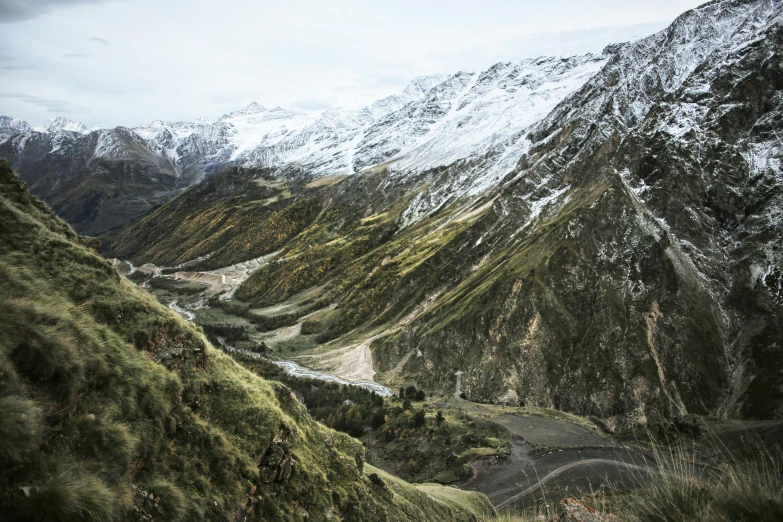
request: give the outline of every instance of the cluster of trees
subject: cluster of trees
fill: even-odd
[[[258,343],[252,340],[246,327],[227,323],[206,323],[200,325],[208,339],[215,345],[221,344],[221,338],[225,343],[241,350],[247,350],[262,354],[267,353],[268,347],[264,342]]]
[[[361,404],[343,404],[332,412],[327,418],[319,417],[329,408],[320,408],[310,409],[311,414],[332,428],[349,434],[355,437],[360,436],[367,428],[378,429],[385,425],[391,428],[385,428],[384,433],[395,434],[402,430],[413,430],[426,425],[426,414],[424,409],[414,410],[409,400],[405,400],[402,406],[388,408],[381,397],[377,396],[376,400],[371,407]]]
[[[396,439],[403,440],[414,434],[416,429],[426,425],[426,414],[424,409],[415,410],[410,406],[410,401],[406,400],[402,408],[398,407],[393,411],[388,421],[379,435],[379,439],[384,442],[388,442]]]
[[[424,390],[419,390],[413,385],[405,387],[401,387],[399,393],[399,398],[406,398],[413,401],[422,401],[426,399]]]
[[[308,405],[311,415],[332,428],[347,433],[352,436],[357,437],[361,436],[367,428],[377,429],[385,423],[388,417],[383,398],[374,394],[374,396],[369,403],[342,403],[338,406],[328,405],[313,408]]]
[[[413,397],[417,400],[423,400],[423,392],[411,386],[403,390],[406,398],[402,405],[391,407],[389,403],[375,393],[356,386],[349,386],[315,380],[291,377],[282,369],[270,362],[262,360],[240,360],[244,366],[267,379],[279,381],[300,394],[311,416],[330,427],[356,437],[361,436],[367,428],[375,430],[387,424],[393,425],[396,433],[402,429],[413,429],[426,425],[426,415],[424,409],[414,410],[411,401],[408,397]]]

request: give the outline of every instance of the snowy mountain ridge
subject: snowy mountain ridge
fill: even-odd
[[[380,164],[388,164],[392,171],[405,172],[446,165],[457,160],[486,155],[490,149],[504,148],[517,142],[522,131],[552,109],[563,97],[577,88],[600,69],[606,58],[601,56],[586,55],[566,58],[544,58],[497,64],[481,74],[461,72],[449,76],[432,75],[415,78],[401,93],[384,98],[361,110],[329,109],[319,113],[298,113],[278,107],[269,109],[255,102],[240,110],[229,113],[214,121],[199,119],[193,122],[166,122],[157,120],[145,126],[133,128],[100,129],[93,156],[106,159],[127,157],[121,147],[128,141],[111,136],[118,132],[135,134],[133,141],[170,164],[178,174],[186,170],[212,171],[227,165],[258,166],[285,169],[294,166],[316,176],[338,174],[349,175]],[[84,125],[58,116],[41,129],[8,117],[0,120],[0,142],[19,134],[35,132],[56,135],[65,131],[67,136],[52,140],[52,153],[63,150],[61,140],[78,140],[90,134]],[[28,141],[16,137],[20,147]]]
[[[378,101],[361,110],[329,109],[319,113],[294,112],[280,107],[270,108],[254,103],[212,121],[174,122],[154,121],[147,126],[86,131],[85,126],[61,118],[53,120],[42,133],[13,118],[0,118],[0,152],[18,169],[36,169],[44,195],[61,186],[61,178],[93,176],[97,171],[121,173],[118,162],[127,162],[140,169],[141,185],[163,184],[155,193],[164,199],[231,166],[263,167],[281,176],[321,177],[384,170],[391,185],[410,184],[419,187],[400,224],[408,226],[458,198],[482,193],[503,181],[523,174],[531,216],[563,203],[570,180],[553,174],[611,136],[621,138],[639,125],[663,98],[674,93],[705,63],[719,63],[739,48],[756,40],[770,24],[780,23],[780,8],[774,0],[718,0],[682,14],[669,28],[633,43],[609,45],[600,55],[537,58],[498,63],[479,73],[464,72],[417,77],[400,93]],[[133,196],[143,202],[127,212],[132,216],[151,202],[143,191]],[[541,163],[541,169],[520,169],[531,162]],[[695,89],[692,97],[710,96]]]

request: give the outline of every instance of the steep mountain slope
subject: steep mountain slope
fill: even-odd
[[[431,485],[414,487],[362,463],[363,447],[355,440],[313,423],[285,386],[256,377],[208,345],[201,334],[116,273],[112,265],[89,250],[93,242],[77,235],[28,191],[6,162],[0,162],[0,296],[0,478],[0,517],[4,520],[352,520],[476,520],[476,515],[493,510],[484,496]]]
[[[522,136],[527,128],[595,73],[605,61],[605,57],[587,55],[568,58],[549,58],[499,64],[480,74],[461,72],[448,77],[436,75],[417,78],[401,93],[380,100],[360,111],[332,109],[319,113],[295,113],[278,107],[270,110],[255,103],[213,121],[166,123],[158,120],[145,127],[107,129],[86,133],[83,125],[55,118],[45,129],[34,130],[22,122],[6,117],[0,121],[0,155],[7,158],[34,190],[81,233],[100,233],[138,217],[143,212],[218,171],[234,165],[272,169],[289,179],[353,174],[385,163],[403,179],[458,160],[476,164],[447,190],[454,195],[487,187],[514,165],[526,147]]]
[[[30,186],[33,193],[47,201],[58,214],[82,233],[95,234],[123,224],[172,197],[192,183],[185,177],[181,176],[169,161],[150,152],[141,138],[128,129],[119,128],[111,130],[101,130],[86,134],[61,129],[52,133],[33,131],[12,135],[0,144],[0,156],[8,159]]]
[[[301,362],[356,376],[453,392],[456,372],[461,371],[461,389],[470,399],[544,406],[608,418],[611,423],[651,422],[689,412],[762,418],[783,416],[781,261],[781,141],[775,131],[781,117],[781,7],[774,1],[719,0],[683,14],[667,29],[648,38],[607,50],[607,63],[540,121],[520,124],[516,138],[500,143],[500,155],[462,159],[423,171],[405,171],[408,155],[357,176],[324,178],[317,183],[277,185],[276,192],[252,197],[250,187],[276,184],[275,171],[224,172],[204,194],[193,189],[107,240],[108,252],[142,261],[175,264],[210,255],[200,267],[211,268],[277,252],[275,260],[262,266],[238,288],[235,299],[215,303],[268,327],[276,309],[285,309],[278,323],[298,326],[312,349],[297,356]],[[438,102],[428,109],[445,129],[451,124],[454,92],[464,101],[483,82],[455,74],[430,92]],[[318,297],[320,320],[312,320],[313,307],[290,308],[299,294]],[[280,216],[299,205],[310,207],[293,228],[281,226]],[[396,123],[388,116],[388,128],[417,127],[418,108]],[[259,241],[232,245],[233,230]],[[518,66],[498,66],[495,78]],[[255,219],[234,219],[255,208]],[[472,123],[461,125],[470,141]],[[235,197],[219,193],[222,183]],[[506,157],[510,171],[499,174]],[[275,212],[262,209],[274,202]]]
[[[462,386],[478,396],[515,399],[605,416],[632,412],[640,418],[696,412],[766,416],[781,416],[781,367],[769,362],[780,357],[781,303],[775,294],[778,253],[781,186],[779,165],[780,139],[763,130],[779,117],[780,7],[776,2],[719,1],[682,15],[668,30],[618,51],[604,69],[535,128],[531,138],[538,142],[512,175],[482,224],[450,247],[485,261],[457,287],[430,308],[417,327],[423,337],[416,347],[423,356],[411,358],[406,367],[421,379],[436,377],[442,385],[451,380],[450,372],[469,367]],[[445,259],[429,269],[434,273],[456,264]],[[405,354],[402,338],[385,347]]]

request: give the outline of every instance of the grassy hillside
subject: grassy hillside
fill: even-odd
[[[79,237],[28,192],[6,163],[0,161],[0,294],[3,305],[0,309],[0,519],[5,520],[362,520],[471,520],[492,509],[484,496],[410,485],[363,464],[363,448],[356,440],[313,423],[284,386],[259,378],[208,345],[202,334],[118,275],[108,262],[93,253],[94,241]]]

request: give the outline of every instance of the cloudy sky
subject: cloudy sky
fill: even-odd
[[[279,106],[302,111],[341,106],[358,109],[379,98],[402,90],[412,77],[436,72],[479,71],[499,61],[516,61],[528,57],[599,52],[606,44],[647,36],[665,27],[679,14],[704,2],[698,0],[361,0],[29,0],[0,0],[0,112],[40,125],[55,116],[66,116],[91,126],[140,125],[156,119],[173,120],[212,119],[255,101],[269,107]]]

